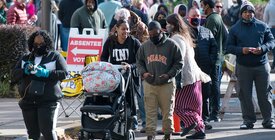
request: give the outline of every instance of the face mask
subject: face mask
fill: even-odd
[[[203,13],[204,15],[204,11],[201,7],[199,10],[202,16]]]
[[[158,36],[150,37],[150,40],[154,43],[152,44],[158,45],[160,43],[162,36],[159,34]]]
[[[201,22],[201,19],[199,18],[190,18],[190,24],[194,26],[199,26]]]
[[[174,28],[170,25],[168,26],[166,26],[167,31],[169,34],[173,32]]]
[[[34,54],[37,56],[41,56],[48,53],[46,46],[41,46],[38,48],[39,47],[34,47]]]

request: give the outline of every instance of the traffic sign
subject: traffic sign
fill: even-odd
[[[67,60],[67,64],[80,65],[84,65],[84,60],[86,55],[100,55],[102,51],[103,41],[103,39],[101,38],[75,38],[71,37],[69,40],[68,55]]]
[[[99,33],[96,35],[92,34],[94,33],[93,29],[89,28],[84,28],[82,32],[82,34],[80,34],[78,28],[71,28],[70,30],[68,43],[68,47],[67,58],[66,57],[68,71],[71,72],[80,73],[84,66],[85,56],[91,56],[95,55],[100,56],[103,48],[104,43],[108,35],[108,33],[106,29],[99,29]]]

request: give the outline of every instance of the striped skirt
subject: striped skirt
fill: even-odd
[[[180,117],[181,121],[183,121],[185,127],[189,127],[191,125],[196,122],[198,124],[195,130],[198,131],[204,130],[204,124],[202,118],[202,96],[201,81],[198,81],[190,85],[185,86],[181,89],[177,89],[176,92],[175,106],[174,110],[176,114]]]

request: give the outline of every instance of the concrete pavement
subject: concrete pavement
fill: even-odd
[[[213,129],[206,131],[207,139],[220,140],[242,140],[246,139],[261,140],[275,140],[275,130],[265,129],[262,128],[261,123],[262,120],[260,118],[255,124],[254,129],[250,130],[240,130],[239,126],[242,122],[241,114],[240,111],[239,100],[236,98],[232,98],[229,102],[228,112],[225,113],[224,118],[221,122],[211,122]],[[8,99],[4,98],[0,100],[0,140],[8,140],[12,139],[21,140],[27,139],[26,132],[22,116],[21,111],[18,105],[18,99]],[[80,118],[75,112],[69,117],[65,117],[64,114],[58,118],[57,131],[60,136],[70,129],[75,128],[80,126]],[[225,75],[222,80],[221,90],[223,94],[226,89],[228,82],[229,78],[228,80]],[[146,136],[136,131],[136,140],[146,140]],[[182,139],[186,138],[175,135],[171,139],[177,140]],[[271,74],[271,80],[275,82],[275,74]],[[163,135],[157,135],[156,139],[162,139]],[[158,130],[161,130],[161,123],[159,120]],[[73,100],[66,99],[67,102],[71,102]],[[77,107],[77,104],[72,105]],[[62,111],[61,107],[59,111]],[[229,113],[233,111],[235,113]]]

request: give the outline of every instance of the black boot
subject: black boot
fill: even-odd
[[[206,136],[204,132],[203,131],[199,131],[191,135],[186,137],[188,139],[205,139]]]
[[[207,130],[211,130],[212,129],[212,125],[208,124],[210,123],[206,121],[204,121],[205,129]]]
[[[180,134],[182,137],[189,133],[189,132],[197,126],[197,123],[196,122],[190,125],[190,126],[183,129],[181,134]]]

